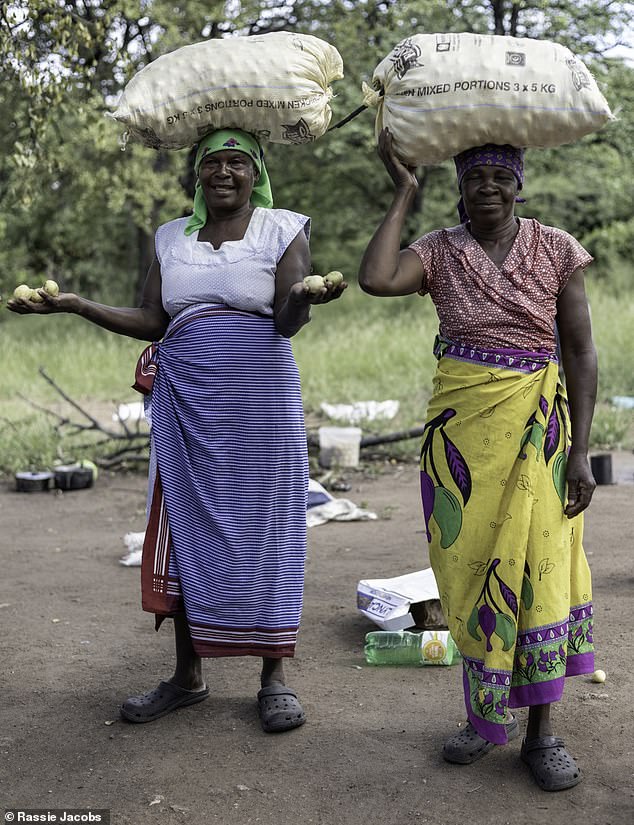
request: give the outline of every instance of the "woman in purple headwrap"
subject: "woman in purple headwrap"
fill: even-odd
[[[438,363],[421,449],[421,494],[430,556],[448,625],[463,657],[463,683],[468,722],[443,745],[445,760],[469,765],[519,733],[519,723],[510,708],[529,706],[528,722],[520,753],[541,788],[551,791],[571,787],[581,780],[580,768],[553,731],[550,705],[562,698],[565,677],[593,672],[593,616],[590,572],[582,547],[583,515],[595,488],[587,454],[597,384],[597,360],[592,338],[583,271],[593,259],[568,233],[513,214],[523,182],[523,150],[509,146],[490,145],[469,149],[455,158],[460,194],[458,226],[428,233],[400,251],[402,227],[418,185],[414,171],[395,156],[389,131],[385,128],[379,136],[379,153],[397,189],[391,207],[368,246],[360,268],[360,285],[373,296],[430,295],[441,322],[434,350]],[[560,384],[555,329],[559,332],[567,390]]]

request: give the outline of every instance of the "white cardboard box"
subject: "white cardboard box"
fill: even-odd
[[[439,598],[439,593],[435,577],[431,568],[423,570],[393,578],[360,580],[357,589],[357,606],[359,611],[383,630],[396,631],[411,627],[415,622],[410,611],[410,605]]]

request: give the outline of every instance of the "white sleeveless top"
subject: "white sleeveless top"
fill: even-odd
[[[280,209],[255,208],[243,239],[224,241],[217,250],[208,242],[199,242],[197,231],[188,236],[183,233],[189,218],[183,217],[161,225],[156,231],[155,240],[156,253],[161,267],[163,307],[171,318],[187,307],[202,303],[222,303],[234,308],[272,316],[275,291],[275,276],[277,265],[289,245],[303,227],[308,238],[310,234],[310,219],[302,214]]]

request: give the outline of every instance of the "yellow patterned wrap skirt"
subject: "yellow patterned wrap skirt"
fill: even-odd
[[[449,628],[463,658],[464,692],[468,718],[482,737],[500,745],[507,741],[504,723],[508,708],[553,703],[562,697],[565,677],[594,671],[591,576],[582,545],[583,515],[569,519],[563,514],[566,501],[566,464],[570,441],[569,411],[556,360],[546,354],[507,349],[487,349],[438,339],[435,348],[438,364],[421,447],[421,494],[431,561]]]

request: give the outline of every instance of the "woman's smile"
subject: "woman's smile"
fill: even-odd
[[[232,205],[240,206],[244,203],[248,203],[252,192],[256,177],[253,163],[249,156],[241,152],[232,150],[228,150],[210,154],[203,158],[199,171],[199,179],[206,199],[210,208],[215,204],[227,208]]]

